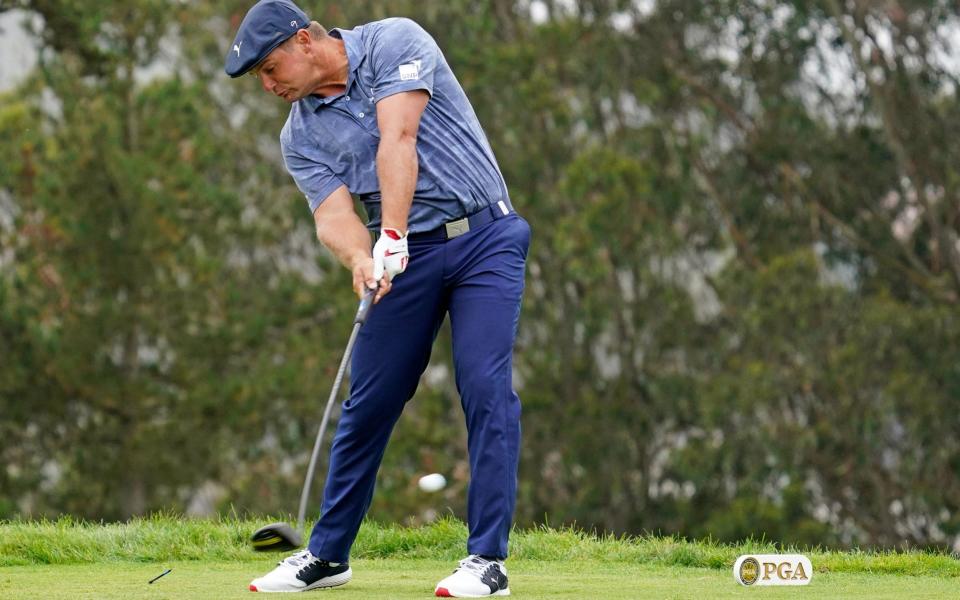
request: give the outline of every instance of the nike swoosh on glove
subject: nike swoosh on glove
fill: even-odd
[[[373,248],[373,258],[374,262],[373,275],[374,279],[379,282],[385,273],[389,281],[405,270],[408,263],[409,257],[407,238],[406,234],[401,234],[399,230],[391,228],[382,228],[378,239]]]

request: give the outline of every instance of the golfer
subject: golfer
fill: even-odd
[[[276,569],[250,583],[250,590],[270,592],[301,591],[344,584],[351,579],[350,550],[372,497],[376,475],[392,430],[427,365],[435,336],[448,313],[451,321],[456,381],[466,419],[471,476],[468,499],[468,556],[435,589],[436,596],[469,597],[510,594],[504,560],[515,506],[520,434],[520,402],[512,386],[512,352],[518,322],[530,232],[528,224],[513,210],[502,174],[473,109],[433,38],[415,22],[393,17],[351,29],[326,31],[289,0],[261,0],[248,11],[226,57],[225,71],[233,78],[251,72],[266,90],[292,105],[280,138],[284,164],[308,202],[319,239],[352,273],[355,293],[378,287],[375,308],[359,334],[351,364],[351,386],[333,441],[320,519],[314,525],[307,549],[283,560]],[[351,194],[363,203],[369,221],[365,227],[355,210]]]

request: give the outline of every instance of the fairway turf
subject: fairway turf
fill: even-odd
[[[511,557],[507,563],[513,596],[522,599],[680,599],[707,600],[731,598],[874,599],[925,599],[960,598],[960,560],[946,553],[910,551],[827,551],[815,548],[791,548],[753,540],[733,545],[658,536],[621,537],[597,536],[580,530],[539,527],[511,533]],[[253,552],[247,539],[253,530],[279,518],[237,519],[184,519],[174,515],[159,515],[111,524],[84,522],[67,517],[52,521],[0,521],[0,599],[130,599],[259,598],[246,589],[251,580],[269,571],[286,554]],[[311,592],[305,597],[332,600],[359,598],[431,598],[435,583],[450,573],[466,550],[467,526],[455,519],[444,519],[427,526],[411,528],[365,521],[353,550],[354,581],[340,588]],[[793,588],[743,587],[734,582],[731,569],[738,554],[805,553],[814,565],[811,585]],[[150,586],[147,582],[169,567],[173,571]]]
[[[807,600],[846,598],[879,599],[937,599],[957,597],[960,592],[960,579],[947,577],[817,573],[809,586],[797,588],[744,588],[735,583],[730,570],[673,567],[587,561],[510,561],[508,566],[513,597],[529,600],[566,599],[693,599],[702,600],[743,598],[758,599],[800,598]],[[248,581],[272,568],[270,559],[253,562],[106,563],[87,565],[0,567],[0,598],[46,599],[201,599],[260,598],[247,590]],[[337,589],[310,591],[305,597],[327,600],[376,599],[425,599],[433,596],[433,585],[456,566],[449,561],[406,559],[370,559],[353,561],[354,580]],[[146,582],[170,567],[172,572],[151,585]]]

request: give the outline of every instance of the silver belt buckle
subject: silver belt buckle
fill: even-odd
[[[449,222],[445,224],[445,228],[447,237],[449,239],[455,238],[468,232],[470,228],[468,218],[463,218],[458,220]]]

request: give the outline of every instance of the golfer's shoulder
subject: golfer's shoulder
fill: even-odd
[[[393,47],[435,42],[432,37],[418,22],[406,17],[391,17],[368,23],[362,26],[361,34],[368,49],[374,49],[386,46]]]

